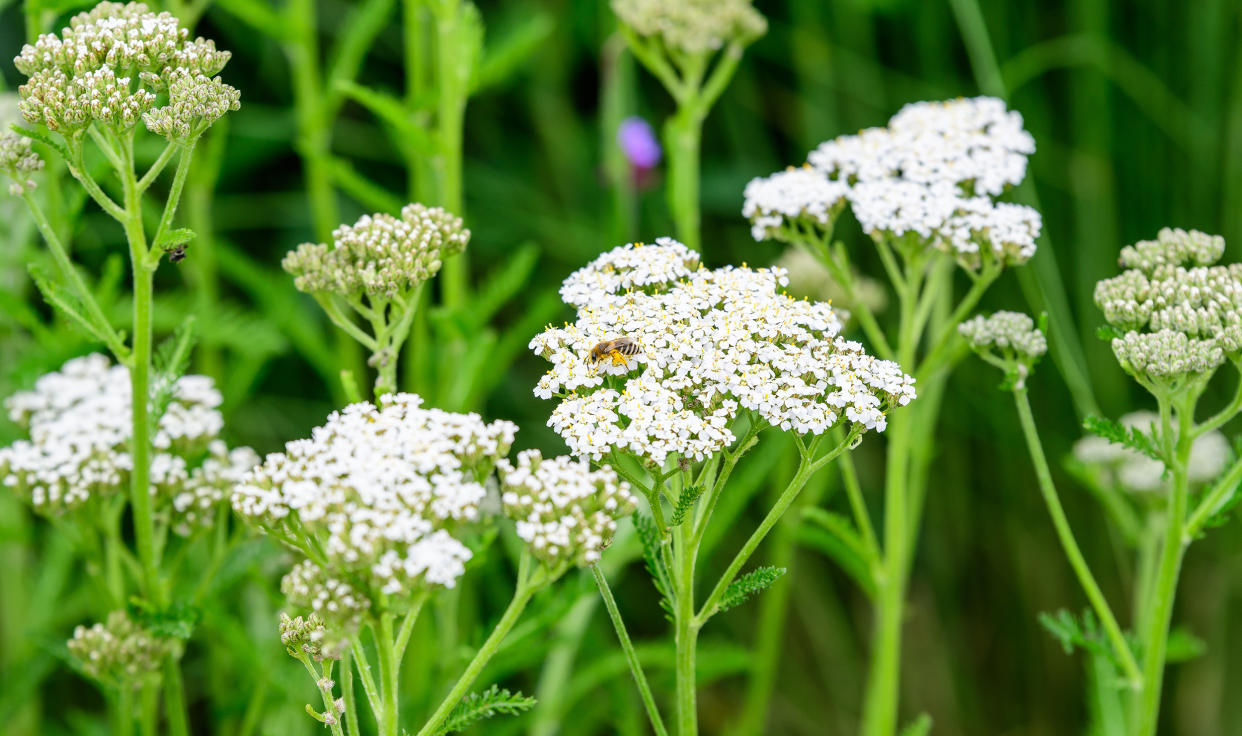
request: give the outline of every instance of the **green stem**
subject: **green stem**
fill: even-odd
[[[353,668],[351,652],[345,652],[341,662],[342,694],[345,705],[346,732],[351,736],[361,736],[358,720],[357,703],[353,680]]]
[[[381,697],[373,677],[371,665],[359,637],[355,634],[351,639],[351,651],[356,664],[368,703],[373,713],[378,714],[381,710]]]
[[[675,642],[676,708],[677,736],[694,736],[698,733],[697,714],[697,671],[696,667],[698,627],[694,611],[694,577],[697,549],[687,525],[683,524],[676,528],[677,553],[677,566],[673,575],[675,590]]]
[[[1137,662],[1111,609],[1078,546],[1054,485],[1034,420],[1026,390],[1014,390],[1013,394],[1021,425],[1036,473],[1040,489],[1064,551],[1113,648],[1116,657],[1131,687],[1137,690],[1141,688],[1143,680]]]
[[[598,565],[592,565],[591,570],[619,640],[631,673],[634,679],[653,729],[658,736],[667,736],[667,732],[638,657],[605,576]]]
[[[438,101],[436,125],[437,143],[438,202],[441,206],[459,216],[463,216],[463,183],[462,170],[464,117],[468,96],[467,80],[461,77],[472,73],[466,55],[472,51],[463,47],[459,41],[470,32],[462,28],[464,8],[462,3],[453,0],[442,4],[436,12]],[[444,304],[449,307],[459,307],[464,303],[468,289],[468,265],[466,252],[445,260],[440,277]]]
[[[680,103],[675,115],[667,121],[665,128],[665,143],[668,154],[668,202],[679,239],[690,248],[696,251],[701,250],[700,224],[700,152],[703,118],[696,100]]]
[[[416,736],[430,736],[436,733],[494,655],[509,632],[520,618],[522,612],[539,585],[531,580],[529,570],[531,563],[527,552],[523,552],[517,584],[513,598],[495,627],[457,681]]]
[[[151,242],[151,248],[156,249],[162,247],[161,240],[167,231],[177,210],[193,157],[193,152],[198,139],[193,139],[185,144],[181,149],[178,164],[166,203],[161,218]],[[157,263],[160,253],[156,251],[152,253]]]
[[[164,695],[168,734],[172,736],[189,736],[188,714],[186,708],[183,683],[179,663],[175,657],[170,654],[165,658],[164,667]]]
[[[381,712],[377,716],[380,736],[397,736],[399,728],[398,719],[398,695],[399,667],[396,658],[396,646],[394,636],[394,617],[391,612],[381,614],[376,633],[376,647],[379,661],[380,685],[382,704]]]
[[[1152,612],[1142,635],[1144,660],[1142,689],[1138,703],[1137,736],[1155,736],[1158,725],[1168,639],[1177,585],[1186,546],[1184,531],[1188,497],[1187,464],[1191,447],[1192,407],[1178,406],[1178,426],[1176,448],[1172,442],[1173,430],[1169,400],[1160,398],[1162,428],[1161,437],[1166,449],[1166,457],[1172,457],[1170,487],[1165,534],[1155,585],[1145,606]]]
[[[311,661],[308,656],[304,655],[297,658],[302,662],[320,694],[326,713],[333,716],[334,720],[328,724],[334,736],[343,736],[338,713],[330,691],[325,691],[319,687],[320,678],[327,677],[326,673],[322,673]]]
[[[760,524],[737,553],[707,598],[695,619],[696,626],[701,626],[716,613],[721,599],[742,568],[768,533],[798,496],[812,475],[848,449],[856,437],[855,433],[850,433],[830,451],[816,460],[814,456],[822,439],[822,435],[809,443],[807,450],[803,452],[798,471]]]

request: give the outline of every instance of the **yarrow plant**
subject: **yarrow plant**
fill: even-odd
[[[517,525],[517,534],[525,543],[512,602],[455,685],[418,733],[438,734],[535,593],[575,565],[595,561],[616,530],[616,520],[634,510],[628,487],[610,470],[595,471],[563,457],[544,461],[537,452],[522,453],[515,467],[505,459],[518,427],[507,421],[485,422],[477,415],[425,409],[415,394],[388,394],[376,404],[357,402],[334,414],[307,439],[290,442],[284,452],[271,455],[235,488],[231,503],[238,514],[304,557],[285,577],[282,587],[293,607],[310,612],[312,618],[283,620],[282,641],[318,680],[331,677],[331,668],[319,669],[311,663],[350,652],[382,735],[398,734],[399,667],[421,608],[438,591],[456,586],[473,554],[471,547],[493,519],[484,510],[494,470],[499,469],[502,509]],[[339,716],[352,713],[352,686],[345,684],[342,708],[325,692],[325,712],[312,714],[340,733]],[[370,631],[378,659],[379,679],[375,682],[361,636]]]
[[[636,59],[661,82],[676,103],[676,113],[665,122],[664,137],[669,164],[668,201],[679,238],[696,251],[700,246],[699,170],[702,129],[704,120],[735,74],[746,47],[767,32],[767,21],[753,6],[751,0],[612,0],[612,7],[618,18],[620,29]]]
[[[1213,415],[1198,420],[1199,404],[1209,381],[1226,363],[1238,374],[1242,359],[1238,328],[1242,323],[1242,273],[1237,264],[1215,265],[1225,250],[1221,237],[1165,228],[1155,239],[1121,249],[1121,275],[1098,282],[1094,297],[1109,326],[1113,351],[1121,367],[1153,396],[1159,411],[1129,414],[1119,423],[1091,417],[1086,426],[1095,436],[1082,440],[1075,448],[1077,474],[1096,492],[1121,537],[1137,549],[1136,584],[1129,634],[1124,632],[1078,549],[1052,480],[1023,384],[1010,383],[1041,488],[1063,546],[1091,604],[1094,617],[1078,621],[1066,612],[1044,622],[1068,647],[1077,644],[1110,662],[1117,676],[1095,686],[1109,700],[1120,703],[1117,727],[1121,732],[1152,736],[1157,732],[1164,670],[1173,657],[1169,636],[1181,563],[1188,545],[1229,514],[1242,478],[1242,460],[1235,458],[1219,429],[1242,411],[1242,379],[1233,399]],[[1015,348],[1001,355],[976,331],[968,335],[973,347],[1011,374],[1030,368],[1034,361],[1017,345],[1043,344],[1027,317],[1023,329],[1007,331],[1006,338]],[[1022,321],[1021,315],[999,316],[1009,326]]]
[[[914,381],[894,363],[867,355],[860,344],[840,338],[841,322],[828,304],[794,299],[780,291],[787,275],[778,269],[703,268],[695,251],[664,237],[651,245],[629,244],[607,252],[566,279],[560,294],[578,312],[575,322],[549,328],[532,340],[531,349],[552,364],[534,390],[537,396],[556,400],[549,423],[578,457],[616,468],[646,499],[651,518],[641,524],[649,567],[674,623],[677,655],[676,732],[685,735],[697,733],[695,664],[698,632],[711,618],[773,582],[781,573],[765,567],[738,576],[759,543],[798,495],[812,474],[859,443],[867,430],[884,431],[889,413],[915,399]],[[703,536],[737,462],[766,430],[794,435],[801,455],[796,475],[700,605],[696,601],[696,567]],[[665,726],[604,577],[595,573],[655,730],[664,734]],[[621,338],[638,347],[628,360],[589,360],[595,344]]]
[[[133,296],[132,339],[114,325],[69,257],[69,250],[35,198],[32,183],[39,165],[28,147],[6,134],[0,142],[0,170],[12,180],[11,191],[25,201],[59,268],[61,282],[39,272],[32,273],[48,302],[110,350],[129,377],[129,396],[142,398],[125,402],[128,415],[126,467],[140,587],[146,604],[152,611],[168,610],[171,587],[161,573],[162,537],[152,487],[162,480],[172,483],[178,468],[168,466],[153,446],[159,440],[160,387],[172,385],[189,349],[188,330],[183,330],[167,353],[178,358],[164,363],[153,377],[152,278],[164,258],[180,261],[194,233],[171,227],[198,139],[218,118],[239,107],[239,92],[217,77],[231,56],[207,39],[195,38],[169,13],[153,13],[143,3],[103,3],[73,17],[61,34],[46,34],[24,47],[13,63],[26,80],[19,88],[19,108],[27,127],[15,126],[13,131],[42,145],[59,156],[93,201],[123,227],[130,257]],[[178,666],[171,655],[165,668],[165,701],[172,732],[187,732]],[[177,159],[176,172],[155,218],[145,218],[144,199],[172,159]],[[135,143],[145,132],[165,140],[162,151],[140,175]],[[98,181],[86,156],[93,147],[113,175]],[[116,482],[105,466],[99,466],[101,476],[74,479],[85,484]],[[91,442],[96,418],[89,416],[76,438]],[[115,452],[115,446],[99,448],[104,459],[87,461],[88,473]],[[69,463],[80,461],[74,451],[51,450],[50,462],[63,455]],[[154,700],[144,699],[144,719],[152,720]],[[108,417],[108,426],[116,428],[116,416]],[[59,499],[72,503],[77,497],[70,494]],[[223,456],[215,461],[227,466],[231,461]],[[29,476],[18,482],[36,485]],[[106,387],[115,392],[115,378]]]
[[[993,97],[907,104],[883,126],[824,142],[808,155],[807,163],[750,181],[744,192],[743,214],[750,222],[754,239],[786,242],[818,258],[837,283],[875,354],[894,361],[919,380],[925,398],[913,413],[902,414],[889,433],[884,499],[883,547],[877,542],[862,499],[851,500],[855,524],[846,533],[863,541],[865,569],[875,570],[875,627],[871,671],[864,698],[862,734],[888,736],[896,732],[902,623],[914,539],[918,533],[931,453],[921,449],[931,446],[946,375],[961,354],[958,327],[1005,269],[1024,264],[1034,255],[1042,224],[1038,211],[997,199],[1024,178],[1028,156],[1035,151],[1034,139],[1024,129],[1021,115]],[[862,259],[834,237],[838,218],[848,208],[871,240],[896,297],[898,311],[894,342],[861,293],[855,264]],[[953,296],[954,265],[968,276],[970,287],[959,299]]]
[[[333,244],[303,244],[286,256],[282,264],[285,270],[294,276],[297,289],[312,294],[333,323],[371,352],[370,364],[377,369],[376,396],[397,391],[397,359],[413,323],[424,284],[439,272],[445,259],[463,253],[471,235],[460,219],[440,208],[429,208],[419,204],[408,204],[397,217],[383,213],[362,216],[353,226],[343,225],[333,231]]]

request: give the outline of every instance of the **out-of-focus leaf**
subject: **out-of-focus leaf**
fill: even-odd
[[[540,48],[556,27],[550,14],[540,11],[525,17],[511,26],[497,39],[490,41],[484,51],[482,59],[472,80],[472,93],[503,82],[524,65]]]

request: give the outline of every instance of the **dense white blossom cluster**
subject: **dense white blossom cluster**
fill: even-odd
[[[694,55],[718,49],[733,41],[745,43],[765,33],[767,26],[766,19],[752,6],[752,0],[612,0],[612,6],[619,19],[639,35],[656,38],[664,46],[674,52]]]
[[[12,395],[5,403],[10,419],[26,429],[30,437],[0,450],[0,477],[5,485],[30,501],[39,513],[58,514],[77,509],[97,497],[108,497],[128,487],[132,461],[129,449],[131,433],[131,391],[128,370],[122,366],[111,366],[105,356],[95,354],[68,361],[61,370],[40,377],[32,390]],[[172,388],[172,397],[151,438],[155,451],[151,465],[151,492],[176,533],[187,535],[197,528],[210,525],[228,488],[259,462],[256,454],[248,448],[229,449],[218,437],[224,425],[218,409],[222,399],[209,377],[192,375],[179,378]]]
[[[755,240],[774,239],[788,239],[783,229],[804,221],[823,227],[828,227],[845,203],[849,188],[844,182],[833,180],[809,166],[792,167],[764,178],[754,178],[745,187],[743,215],[752,222],[752,234]]]
[[[1143,241],[1123,249],[1119,263],[1128,270],[1097,284],[1094,296],[1108,323],[1125,334],[1113,340],[1112,349],[1123,367],[1138,377],[1162,380],[1188,375],[1208,375],[1228,359],[1237,359],[1242,351],[1242,264],[1213,265],[1224,252],[1224,239],[1218,236],[1165,228],[1154,241]]]
[[[549,328],[532,340],[530,348],[553,364],[534,389],[537,397],[561,399],[548,422],[576,455],[599,459],[616,450],[662,464],[672,455],[699,461],[733,442],[730,423],[744,408],[772,425],[801,434],[819,434],[842,422],[883,431],[888,409],[909,403],[915,396],[913,380],[894,363],[867,356],[860,344],[838,337],[842,322],[828,304],[797,300],[778,291],[787,282],[783,270],[727,267],[708,271],[679,243],[663,240],[654,245],[626,245],[607,253],[569,278],[565,288],[578,310],[575,323]],[[641,350],[625,364],[592,363],[586,358],[596,342],[625,336]],[[596,274],[611,273],[620,261],[628,264],[624,279],[592,280]],[[634,282],[644,284],[643,290],[627,290]],[[600,282],[598,291],[585,287]]]
[[[1026,206],[996,202],[994,198],[1024,179],[1028,156],[1034,152],[1034,143],[1017,112],[1007,110],[1003,101],[991,97],[908,104],[882,128],[873,128],[823,143],[808,156],[809,168],[794,169],[749,183],[742,212],[751,222],[755,240],[773,237],[786,240],[788,231],[802,225],[829,226],[844,197],[865,231],[876,238],[896,239],[915,248],[933,247],[954,255],[966,268],[978,269],[986,255],[1003,265],[1020,265],[1033,256],[1042,225],[1038,212]]]
[[[519,453],[516,467],[505,460],[500,461],[501,498],[505,514],[515,522],[517,534],[527,545],[533,555],[554,569],[564,564],[590,565],[599,561],[603,549],[611,543],[617,527],[616,520],[633,512],[636,503],[628,483],[619,480],[616,472],[607,466],[594,470],[584,460],[562,456],[545,460],[537,449]]]
[[[165,658],[175,645],[172,640],[157,637],[136,623],[124,611],[112,611],[104,623],[96,623],[91,626],[78,626],[67,644],[69,654],[75,659],[86,674],[104,683],[117,687],[136,688],[144,684],[145,680],[159,672]]]
[[[400,218],[383,213],[362,216],[354,225],[342,225],[333,231],[333,245],[305,243],[285,256],[282,264],[285,270],[294,276],[296,288],[305,292],[327,292],[349,297],[363,294],[391,299],[406,294],[410,288],[428,280],[438,272],[444,259],[462,252],[469,241],[470,231],[464,227],[461,219],[442,209],[411,203],[402,209]]]
[[[1080,439],[1073,447],[1074,458],[1085,464],[1096,467],[1106,474],[1105,481],[1135,492],[1149,492],[1161,490],[1166,484],[1165,468],[1163,463],[1125,446],[1095,435],[1089,435]],[[1225,468],[1232,457],[1228,439],[1218,431],[1210,431],[1196,438],[1192,445],[1187,467],[1187,477],[1192,484],[1202,484],[1214,480]],[[1137,411],[1122,416],[1118,422],[1128,429],[1134,429],[1154,438],[1160,423],[1159,415],[1149,411]]]
[[[124,131],[144,122],[154,132],[174,139],[194,138],[227,111],[238,109],[238,92],[215,77],[227,62],[231,54],[216,49],[213,42],[199,38],[190,41],[189,33],[171,13],[151,13],[144,4],[103,2],[93,9],[75,16],[60,34],[43,34],[32,44],[26,44],[14,61],[18,70],[30,79],[19,88],[21,112],[27,121],[69,135],[77,135],[94,121]],[[160,106],[161,95],[167,102]]]
[[[479,517],[486,493],[484,483],[498,460],[507,454],[517,428],[507,421],[485,423],[477,414],[460,414],[422,408],[418,395],[398,394],[383,397],[378,406],[363,401],[331,414],[325,424],[313,430],[310,438],[287,443],[285,452],[272,454],[234,489],[232,501],[236,513],[308,556],[286,578],[282,587],[295,604],[313,611],[337,628],[351,626],[363,615],[378,608],[397,608],[426,586],[454,587],[472,553],[454,533]]]

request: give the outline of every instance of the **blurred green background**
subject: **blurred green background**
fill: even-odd
[[[822,140],[884,122],[906,102],[990,93],[1006,95],[1039,144],[1028,175],[1043,212],[1045,237],[1025,279],[1007,274],[983,306],[1026,309],[1036,268],[1060,275],[1065,299],[1049,298],[1085,357],[1093,389],[1072,399],[1060,372],[1048,360],[1030,388],[1047,447],[1055,462],[1081,434],[1080,418],[1093,401],[1107,417],[1145,406],[1095,333],[1094,282],[1115,273],[1117,251],[1167,225],[1224,234],[1233,261],[1242,254],[1242,5],[1234,0],[1065,1],[788,0],[757,3],[771,27],[753,47],[705,126],[703,162],[704,258],[709,265],[774,262],[782,247],[753,242],[740,211],[745,182],[803,159]],[[1040,502],[1010,402],[994,389],[996,375],[970,360],[953,377],[937,438],[935,473],[913,578],[903,686],[903,714],[932,713],[938,734],[1076,734],[1087,720],[1082,658],[1066,654],[1036,623],[1037,612],[1085,606]],[[621,52],[608,3],[594,0],[480,1],[488,39],[514,53],[470,103],[465,126],[465,217],[474,234],[468,254],[476,284],[532,243],[538,256],[522,289],[491,319],[498,336],[511,335],[534,309],[539,322],[568,318],[551,296],[566,275],[606,248],[671,232],[659,171],[635,191],[619,184],[615,127],[624,115],[641,114],[657,125],[672,109],[666,93]],[[230,438],[268,452],[320,423],[335,401],[336,340],[313,303],[278,268],[283,253],[313,236],[292,105],[289,59],[278,44],[223,8],[209,5],[196,30],[235,54],[223,77],[242,91],[243,107],[209,140],[219,177],[182,214],[211,228],[205,246],[179,266],[161,269],[159,330],[170,330],[184,312],[197,312],[204,329],[198,369],[222,381]],[[789,585],[791,598],[768,733],[852,734],[867,661],[869,607],[848,578],[817,552],[803,549]],[[89,710],[94,697],[77,676],[57,664],[54,649],[82,616],[56,604],[78,573],[62,562],[65,579],[49,582],[45,573],[63,551],[51,532],[6,498],[0,508],[1,656],[0,719],[32,707],[46,711],[45,732],[89,730],[90,724],[65,715],[65,701]],[[1189,736],[1242,732],[1242,563],[1236,522],[1216,532],[1188,557],[1176,618],[1208,643],[1208,653],[1169,670],[1165,733]],[[5,396],[90,346],[45,311],[24,273],[26,263],[44,258],[31,225],[8,200],[0,204],[0,390]],[[625,672],[591,668],[617,649],[598,611],[574,665],[581,677],[565,733],[607,733],[640,716]],[[530,396],[542,362],[519,349],[513,362],[499,361],[482,413],[520,424],[519,445],[563,449],[544,424],[551,406]],[[331,133],[334,154],[404,203],[406,172],[370,112],[347,102]],[[1067,475],[1059,479],[1069,515],[1109,598],[1124,602],[1130,571],[1097,506]],[[278,596],[256,592],[278,566],[269,548],[217,605],[273,644]],[[743,689],[736,652],[707,683],[700,702],[705,733],[725,729]],[[120,230],[88,205],[73,228],[77,259],[102,269],[117,249]],[[369,49],[358,83],[381,90],[401,90],[402,46],[395,24]],[[11,61],[30,29],[21,3],[0,1],[0,83],[11,92],[20,81]],[[633,565],[617,589],[639,637],[663,630],[649,584]],[[205,692],[229,694],[228,683],[213,683],[194,694],[201,732],[244,707]],[[750,646],[756,636],[758,605],[722,617],[714,636]],[[867,442],[858,459],[864,489],[880,489],[881,442]],[[324,44],[355,9],[350,2],[319,2]],[[284,702],[290,726],[312,732],[296,698],[272,684],[272,702]],[[531,655],[511,681],[529,691],[538,679],[540,657]],[[869,262],[871,248],[856,226],[844,223],[837,232]],[[341,220],[350,221],[370,208],[342,192]],[[209,622],[205,641],[247,647]],[[204,672],[229,672],[198,651]],[[284,656],[276,646],[253,654],[260,661]],[[572,576],[565,588],[592,593]],[[527,716],[504,732],[531,726]],[[494,599],[508,594],[498,579]]]

